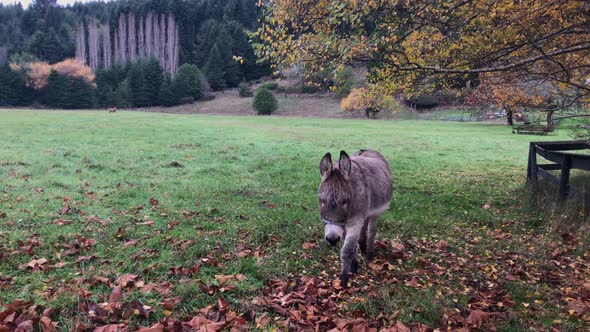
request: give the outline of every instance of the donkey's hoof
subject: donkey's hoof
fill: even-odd
[[[347,275],[342,275],[341,273],[340,280],[340,284],[342,288],[348,288],[349,278],[349,276]]]
[[[356,259],[355,261],[352,261],[351,266],[351,273],[356,274],[358,273],[359,267],[359,263]]]

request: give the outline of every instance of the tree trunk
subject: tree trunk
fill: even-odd
[[[110,69],[112,65],[112,57],[111,42],[110,27],[107,21],[107,24],[103,26],[102,38],[103,42],[102,47],[103,45],[103,68]]]
[[[80,23],[77,31],[76,42],[76,49],[75,58],[85,63],[87,62],[86,55],[86,46],[85,29],[83,21],[80,21]]]
[[[128,16],[128,48],[129,60],[132,64],[136,62],[137,47],[136,36],[135,27],[136,29],[135,21],[135,17],[133,13],[129,13]]]
[[[5,64],[7,60],[7,48],[4,46],[0,46],[0,66],[1,66]]]
[[[95,71],[98,69],[99,63],[99,37],[98,22],[96,18],[90,18],[88,22],[88,58],[89,62],[88,63],[91,68]]]
[[[512,126],[514,125],[513,120],[513,111],[511,110],[507,110],[507,125]]]
[[[547,123],[547,127],[550,128],[554,128],[554,124],[553,115],[555,111],[551,110],[549,111],[547,111],[546,119]]]

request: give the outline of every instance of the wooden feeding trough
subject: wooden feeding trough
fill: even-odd
[[[559,187],[559,200],[562,204],[567,197],[574,198],[580,201],[583,205],[585,215],[588,216],[590,211],[590,194],[583,188],[577,188],[569,184],[571,169],[578,169],[590,171],[590,155],[572,153],[571,151],[590,149],[590,145],[585,141],[555,141],[551,142],[531,142],[530,145],[527,172],[527,178],[535,192],[538,188],[538,177],[540,176]],[[550,164],[538,164],[537,159],[537,154],[554,163]],[[560,170],[561,172],[559,177],[548,172],[551,170]]]

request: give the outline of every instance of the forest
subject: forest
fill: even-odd
[[[251,0],[130,0],[107,2],[100,1],[80,3],[65,7],[58,5],[56,0],[38,0],[25,9],[22,5],[0,5],[0,106],[46,106],[55,108],[130,107],[162,105],[168,106],[195,101],[209,96],[208,92],[236,87],[240,82],[253,80],[271,73],[269,65],[257,64],[257,58],[249,42],[249,32],[256,30],[259,14],[256,2]]]

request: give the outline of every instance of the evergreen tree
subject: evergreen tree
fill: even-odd
[[[137,62],[139,63],[132,64],[128,73],[128,79],[131,97],[131,102],[134,107],[144,107],[150,105],[150,98],[148,94],[146,81],[144,73],[144,66],[142,62]]]
[[[178,104],[178,99],[173,89],[172,83],[169,77],[166,77],[161,87],[159,94],[159,104],[163,106],[168,107],[173,106]]]
[[[204,94],[202,83],[203,77],[201,73],[195,65],[185,64],[179,67],[179,69],[174,79],[173,84],[174,93],[175,93],[178,100],[185,97],[193,97],[195,101],[202,98]]]
[[[52,69],[48,79],[46,90],[46,99],[45,99],[47,106],[54,108],[59,108],[64,107],[65,99],[69,88],[67,78],[59,75],[57,71]]]
[[[0,105],[5,106],[12,106],[19,105],[23,99],[24,81],[19,75],[20,74],[14,72],[7,66],[2,66],[0,69]]]
[[[38,31],[33,35],[32,40],[29,47],[29,51],[41,59],[47,61],[51,63],[55,63],[60,61],[64,59],[64,48],[57,34],[54,29],[50,28],[49,31]]]
[[[209,57],[206,65],[205,66],[205,72],[209,83],[214,91],[223,90],[227,85],[225,78],[224,62],[217,44],[215,44],[209,53]]]
[[[149,106],[158,105],[158,95],[161,88],[162,83],[163,79],[163,73],[160,67],[158,60],[153,57],[145,62],[144,66],[144,70],[145,84],[144,90],[146,94],[147,101]]]
[[[263,88],[259,89],[253,99],[253,107],[256,112],[260,115],[269,115],[275,111],[278,107],[278,102],[276,98],[273,93],[269,90]]]
[[[62,77],[65,86],[61,97],[57,106],[66,109],[85,109],[94,107],[94,88],[82,78],[74,77]]]
[[[115,92],[115,106],[119,108],[125,108],[130,107],[132,106],[131,99],[130,86],[129,81],[125,78],[119,85]]]

